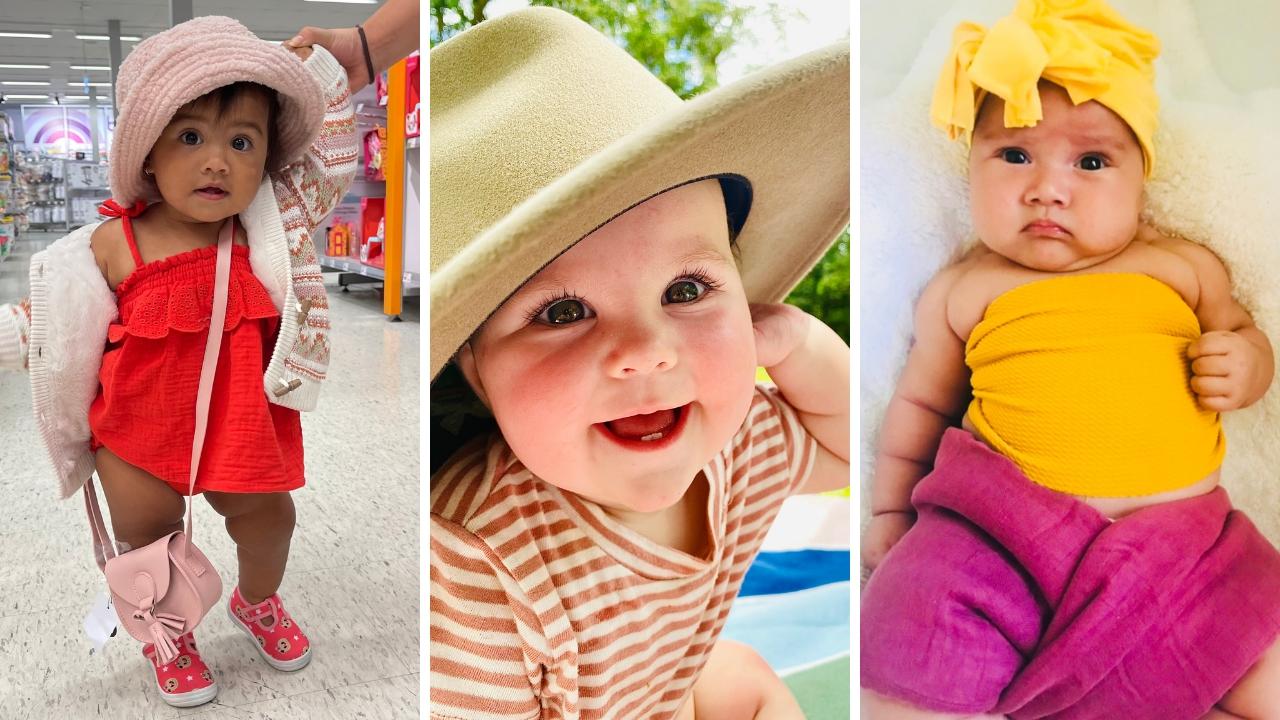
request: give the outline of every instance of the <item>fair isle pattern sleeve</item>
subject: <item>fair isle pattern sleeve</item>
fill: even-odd
[[[21,371],[27,368],[29,342],[30,312],[30,302],[24,299],[18,303],[0,305],[0,370],[8,370]]]
[[[321,84],[326,98],[326,111],[321,130],[303,157],[272,175],[272,185],[288,246],[292,293],[299,304],[308,311],[298,313],[302,326],[284,362],[289,374],[317,382],[325,379],[330,353],[328,305],[312,234],[323,219],[345,194],[355,174],[357,165],[357,143],[353,110],[345,72],[331,55],[317,47],[305,64]]]

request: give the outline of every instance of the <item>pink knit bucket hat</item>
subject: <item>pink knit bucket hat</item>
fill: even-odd
[[[116,102],[119,112],[111,148],[110,182],[113,200],[126,207],[139,200],[152,201],[160,199],[156,185],[142,173],[144,160],[165,127],[180,107],[218,88],[241,81],[254,82],[277,91],[281,109],[277,117],[277,134],[280,147],[271,154],[278,159],[276,170],[301,157],[320,130],[325,109],[322,89],[297,56],[279,45],[261,40],[232,17],[206,16],[192,19],[142,41],[125,59],[120,68],[116,90]]]

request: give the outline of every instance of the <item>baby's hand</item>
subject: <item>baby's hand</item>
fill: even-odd
[[[1208,410],[1223,412],[1245,407],[1249,390],[1263,380],[1259,376],[1263,364],[1260,360],[1261,350],[1238,333],[1230,331],[1212,331],[1203,334],[1200,338],[1189,345],[1187,353],[1191,363],[1192,376],[1190,384],[1201,407]]]
[[[754,303],[749,306],[754,330],[757,361],[757,366],[768,368],[781,363],[805,338],[811,316],[795,306],[778,303]]]
[[[863,565],[873,571],[880,563],[888,552],[905,534],[914,522],[914,515],[909,512],[892,511],[873,515],[862,542],[861,555]]]
[[[292,45],[287,42],[282,44],[283,47],[293,53],[304,61],[312,54],[312,46],[309,45],[297,46]]]

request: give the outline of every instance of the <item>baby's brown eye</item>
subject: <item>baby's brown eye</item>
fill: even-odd
[[[668,287],[663,297],[667,303],[687,303],[698,299],[703,294],[703,286],[699,283],[695,281],[686,279],[677,281]]]
[[[1080,159],[1080,167],[1085,170],[1092,171],[1102,170],[1106,165],[1105,159],[1098,155],[1088,155]]]
[[[585,310],[581,302],[577,300],[567,299],[552,304],[544,311],[547,321],[551,324],[566,324],[578,321],[585,316]]]
[[[1014,148],[1008,148],[1001,151],[1001,155],[1005,162],[1012,164],[1024,164],[1030,161],[1024,151]]]

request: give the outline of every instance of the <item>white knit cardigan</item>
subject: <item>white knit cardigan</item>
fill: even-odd
[[[323,88],[328,103],[323,127],[304,157],[264,179],[248,209],[239,216],[249,239],[251,268],[282,314],[278,335],[263,381],[268,401],[302,411],[316,407],[321,382],[326,376],[329,354],[328,305],[311,233],[346,192],[356,169],[357,141],[345,71],[328,52],[318,46],[305,64]],[[118,317],[116,300],[97,265],[89,243],[97,223],[78,229],[33,256],[30,271],[31,289],[29,313],[15,306],[0,306],[0,369],[29,368],[35,418],[59,482],[59,496],[65,498],[76,492],[95,470],[89,443],[88,412],[99,386],[98,374],[105,347],[108,325]]]

